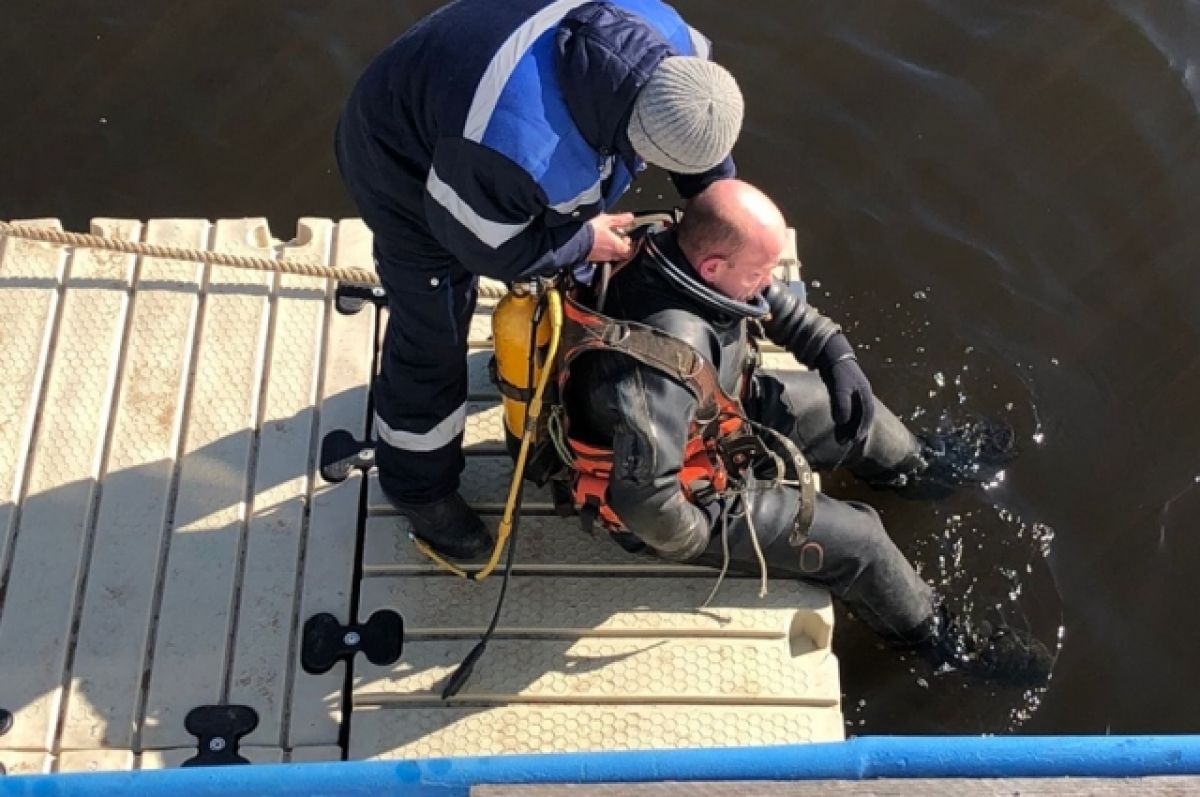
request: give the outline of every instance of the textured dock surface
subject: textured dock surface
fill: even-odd
[[[234,704],[252,707],[258,726],[240,741],[240,754],[252,761],[278,761],[743,744],[841,739],[837,662],[829,649],[832,617],[827,594],[776,580],[763,600],[753,579],[729,579],[708,611],[696,611],[712,586],[713,572],[629,555],[610,541],[584,536],[575,521],[551,515],[548,496],[530,490],[514,579],[496,640],[459,698],[441,702],[439,688],[490,618],[500,578],[476,585],[438,572],[417,553],[368,474],[330,485],[315,470],[320,441],[332,430],[369,434],[369,387],[381,314],[370,305],[350,316],[335,311],[332,282],[3,239],[0,250],[0,544],[0,708],[13,714],[12,728],[0,737],[0,761],[10,773],[176,766],[197,754],[198,739],[184,725],[196,706]],[[262,219],[167,221],[96,220],[93,232],[162,244],[356,266],[370,263],[370,235],[357,220],[302,219],[292,242],[275,240]],[[472,331],[470,416],[464,494],[495,524],[512,470],[503,448],[497,394],[486,378],[491,304],[482,301]],[[306,618],[328,611],[342,623],[365,620],[377,609],[395,609],[406,621],[405,653],[393,666],[373,666],[362,655],[319,676],[300,667],[300,631]]]

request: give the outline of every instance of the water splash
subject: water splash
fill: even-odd
[[[1045,592],[1057,592],[1057,586],[1047,587],[1042,581],[1053,577],[1043,563],[1052,551],[1055,533],[1052,527],[1044,522],[1025,518],[1012,509],[996,503],[983,507],[937,513],[941,526],[916,541],[914,561],[921,576],[941,594],[949,609],[968,626],[986,620],[1030,631],[1047,645],[1057,662],[1066,634],[1062,623],[1037,633],[1023,604],[1029,600],[1032,606],[1044,604]],[[988,701],[995,712],[996,730],[1015,731],[1035,716],[1050,685],[1017,691],[1002,687],[993,687],[963,679],[963,683],[986,708]],[[913,672],[913,681],[917,688],[930,689],[930,677],[945,684],[934,684],[940,691],[957,684],[958,676],[953,668],[945,667],[933,673]]]

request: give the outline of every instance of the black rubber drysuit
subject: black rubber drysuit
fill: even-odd
[[[572,437],[613,449],[614,465],[607,502],[631,533],[664,558],[720,566],[723,559],[721,524],[727,522],[731,569],[757,573],[760,567],[750,540],[747,506],[771,575],[801,579],[827,588],[890,643],[917,643],[926,636],[933,611],[932,593],[886,533],[876,512],[866,504],[815,495],[811,525],[794,536],[802,495],[797,487],[751,480],[750,490],[698,505],[688,501],[677,477],[697,401],[687,387],[663,373],[615,352],[584,353],[572,366],[564,397]],[[861,442],[842,442],[836,434],[827,386],[817,371],[772,371],[758,367],[750,337],[753,326],[811,368],[820,365],[822,353],[834,337],[846,345],[838,327],[777,280],[766,290],[757,306],[731,302],[702,284],[675,242],[673,230],[655,230],[636,258],[611,278],[603,309],[604,315],[654,326],[687,342],[715,366],[726,394],[742,398],[747,417],[791,439],[815,471],[843,466],[866,479],[885,481],[921,468],[920,443],[891,411],[876,401],[873,421]]]

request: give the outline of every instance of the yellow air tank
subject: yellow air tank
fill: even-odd
[[[535,366],[531,383],[529,366],[531,326],[539,298],[526,284],[516,284],[499,302],[493,314],[492,327],[497,376],[500,381],[506,429],[513,438],[521,438],[524,429],[526,402],[518,396],[531,394],[542,369],[541,356]],[[548,312],[541,317],[538,327],[536,341],[539,353],[544,353],[550,341],[551,326]],[[506,384],[518,392],[506,388]]]

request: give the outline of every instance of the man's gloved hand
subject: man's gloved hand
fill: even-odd
[[[830,393],[832,413],[835,424],[835,438],[841,443],[852,442],[857,445],[864,442],[874,417],[874,399],[870,383],[858,362],[847,338],[840,332],[829,338],[817,359],[817,368]]]

